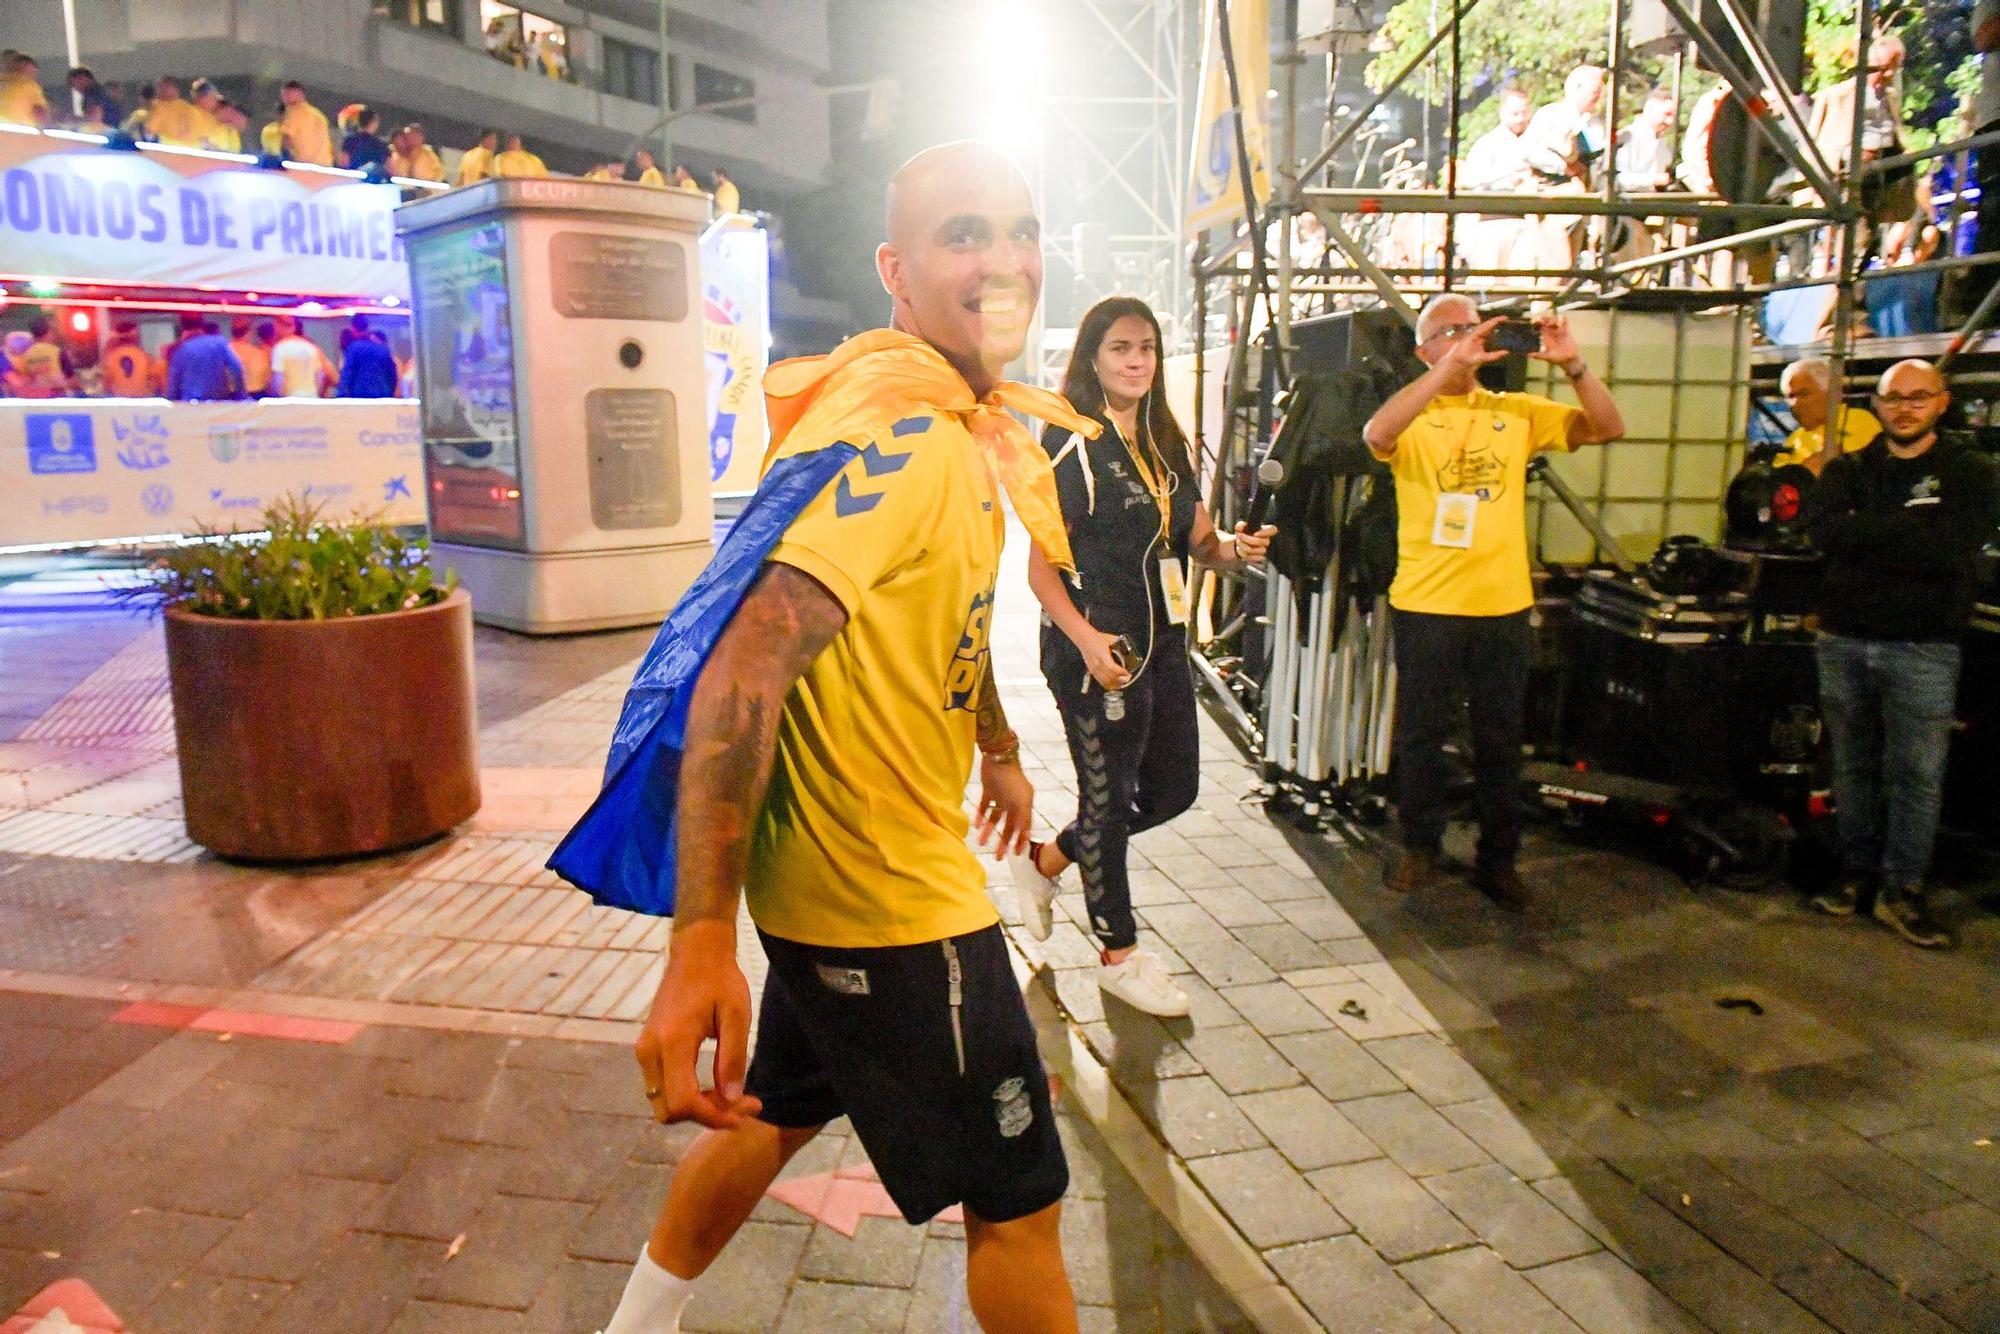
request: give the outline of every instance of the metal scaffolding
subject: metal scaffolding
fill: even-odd
[[[1794,202],[1737,201],[1718,195],[1624,191],[1618,182],[1619,76],[1630,72],[1625,0],[1610,5],[1602,182],[1582,190],[1524,195],[1461,190],[1457,181],[1461,121],[1459,26],[1482,0],[1445,4],[1428,42],[1363,106],[1337,115],[1330,92],[1320,142],[1300,146],[1302,46],[1298,29],[1299,0],[1279,0],[1271,200],[1219,247],[1197,240],[1192,266],[1197,440],[1213,470],[1209,505],[1224,530],[1234,521],[1270,415],[1257,407],[1264,358],[1276,360],[1275,384],[1285,386],[1296,349],[1292,325],[1303,313],[1386,307],[1414,328],[1418,307],[1433,292],[1465,290],[1490,311],[1544,300],[1563,310],[1623,305],[1644,287],[1646,300],[1680,311],[1746,305],[1787,286],[1831,284],[1835,296],[1828,360],[1842,385],[1862,284],[1912,268],[1868,272],[1863,187],[1869,177],[2000,140],[1994,133],[1877,161],[1862,161],[1864,86],[1878,0],[1859,0],[1853,33],[1858,58],[1846,163],[1859,165],[1842,175],[1810,135],[1800,94],[1766,44],[1749,0],[1702,0],[1698,18],[1695,0],[1663,0],[1689,50],[1719,75],[1752,131],[1803,182]],[[1297,636],[1295,661],[1274,662],[1260,731],[1210,659],[1229,663],[1228,653],[1195,654],[1196,663],[1262,748],[1268,765],[1318,785],[1370,778],[1387,759],[1378,733],[1383,701],[1366,692],[1347,701],[1358,710],[1346,725],[1316,691],[1394,678],[1379,642],[1348,643],[1366,607],[1338,608],[1336,595],[1312,603],[1313,625],[1295,624],[1288,594],[1269,597],[1263,615],[1273,631]],[[1335,183],[1333,165],[1391,95],[1441,66],[1448,124],[1446,166],[1435,185]],[[1586,257],[1565,270],[1482,267],[1466,261],[1466,216],[1508,219],[1582,218],[1590,237]],[[1693,280],[1697,262],[1825,228],[1832,234],[1829,271],[1788,282],[1704,284]],[[1668,220],[1656,252],[1621,259],[1610,242],[1615,229],[1644,227],[1648,219]],[[1206,376],[1216,352],[1224,352],[1222,439],[1204,439]],[[1998,284],[1944,351],[1945,362],[1991,324],[2000,300]],[[1299,258],[1293,220],[1310,215],[1325,230],[1325,255]],[[1217,625],[1244,625],[1227,584],[1211,593]],[[1415,228],[1415,254],[1384,253],[1381,234],[1396,227]],[[1210,348],[1205,317],[1220,309],[1228,331],[1226,349]],[[1924,268],[1976,267],[1991,257],[1942,259]],[[1359,747],[1338,738],[1342,727],[1366,733]],[[1311,729],[1325,735],[1309,746],[1292,734]],[[1219,0],[1217,22],[1227,32],[1229,0]],[[1291,702],[1273,708],[1268,697],[1286,690]]]

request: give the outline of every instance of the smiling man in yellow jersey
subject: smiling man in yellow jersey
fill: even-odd
[[[1579,409],[1531,394],[1490,392],[1477,384],[1477,369],[1509,354],[1487,349],[1485,339],[1501,320],[1480,320],[1476,304],[1463,294],[1442,294],[1426,304],[1417,321],[1417,354],[1431,369],[1388,399],[1363,428],[1368,446],[1393,472],[1399,516],[1398,567],[1390,592],[1397,675],[1394,766],[1403,852],[1384,881],[1399,892],[1424,886],[1439,870],[1451,778],[1445,755],[1461,697],[1469,704],[1480,834],[1473,884],[1503,909],[1522,911],[1529,896],[1514,866],[1522,823],[1519,793],[1523,715],[1532,644],[1528,619],[1533,602],[1525,524],[1526,468],[1534,454],[1617,439],[1625,426],[1610,393],[1585,364],[1565,323],[1554,315],[1540,321],[1540,346],[1531,356],[1561,367],[1581,405]]]
[[[688,708],[677,798],[677,894],[667,968],[637,1052],[656,1117],[712,1127],[679,1161],[662,1214],[605,1334],[672,1332],[693,1287],[787,1162],[828,1121],[847,1115],[893,1201],[913,1224],[964,1205],[970,1307],[987,1334],[1064,1334],[1077,1326],[1057,1225],[1068,1173],[1031,1027],[979,865],[967,847],[963,797],[975,744],[981,752],[981,837],[997,829],[1004,850],[1025,847],[1033,799],[988,661],[987,640],[1002,537],[1001,486],[1052,563],[1071,563],[1048,460],[1006,408],[1097,433],[1056,396],[1000,381],[1024,343],[1041,285],[1040,228],[1025,179],[990,147],[955,143],[921,153],[896,174],[877,268],[893,302],[893,328],[858,335],[829,356],[774,365],[767,379],[776,479],[795,461],[840,448],[853,457],[793,517],[701,669]],[[736,958],[739,884],[769,959],[754,1061],[744,1068],[750,997]],[[714,1088],[698,1086],[696,1057],[705,1038],[717,1038]]]

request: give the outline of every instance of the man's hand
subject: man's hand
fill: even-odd
[[[1557,365],[1562,365],[1580,356],[1574,336],[1565,319],[1559,314],[1551,312],[1542,316],[1535,321],[1541,332],[1541,348],[1530,355],[1537,359]]]
[[[1250,532],[1245,522],[1237,522],[1233,532],[1235,554],[1245,565],[1256,565],[1264,562],[1270,541],[1278,531],[1274,525],[1265,525],[1255,532]]]
[[[1017,760],[1002,762],[983,756],[981,763],[981,793],[976,831],[978,845],[984,848],[997,831],[998,839],[993,851],[998,857],[1027,852],[1032,825],[1033,788]]]
[[[1453,375],[1462,370],[1474,370],[1502,359],[1509,355],[1505,350],[1487,350],[1485,340],[1491,331],[1503,322],[1503,317],[1495,317],[1482,322],[1451,340],[1443,353],[1434,364],[1435,371]]]
[[[678,928],[672,938],[665,972],[635,1050],[655,1119],[666,1124],[693,1120],[716,1130],[734,1130],[761,1112],[761,1100],[743,1095],[751,1011],[748,986],[736,958],[734,925],[704,920]],[[699,1086],[697,1063],[704,1041],[715,1040],[714,1086],[706,1091]]]

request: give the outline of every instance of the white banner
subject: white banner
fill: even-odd
[[[768,360],[769,338],[770,251],[767,233],[739,213],[712,225],[701,240],[701,255],[711,486],[715,493],[748,493],[756,490],[768,437],[762,383]]]
[[[162,399],[53,399],[0,401],[0,547],[90,542],[196,531],[197,527],[256,529],[267,503],[300,492],[325,505],[329,518],[379,512],[392,524],[423,524],[421,435],[416,402],[405,400],[267,400],[183,404]]]
[[[409,276],[391,216],[401,197],[397,187],[315,172],[264,169],[209,157],[100,148],[36,133],[0,133],[0,270],[10,276],[79,282],[361,298],[410,300]]]

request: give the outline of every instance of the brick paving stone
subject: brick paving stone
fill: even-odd
[[[2000,1210],[2000,1160],[1989,1147],[1975,1146],[1973,1135],[1934,1126],[1926,1126],[1885,1136],[1875,1141],[1881,1146],[1969,1197]]]
[[[570,1247],[571,1253],[577,1257],[630,1264],[637,1254],[637,1243],[649,1235],[664,1201],[670,1168],[663,1164],[633,1162],[621,1167],[604,1199]]]
[[[1441,1115],[1518,1177],[1531,1182],[1555,1176],[1560,1170],[1535,1137],[1499,1099],[1490,1096],[1437,1108]]]
[[[526,1314],[522,1329],[539,1334],[568,1334],[599,1329],[615,1309],[631,1270],[629,1265],[571,1259],[557,1265]]]
[[[1866,1266],[1844,1256],[1832,1256],[1777,1275],[1776,1285],[1843,1334],[1868,1334],[1889,1329],[1917,1334],[1945,1334],[1951,1327]]]
[[[1238,1097],[1237,1105],[1297,1170],[1304,1171],[1381,1156],[1379,1149],[1355,1128],[1323,1095],[1309,1087],[1292,1087]]]
[[[286,1189],[275,1193],[233,1226],[228,1235],[202,1259],[202,1268],[218,1275],[283,1282],[303,1280],[330,1242],[348,1229],[365,1226],[380,1206],[386,1189],[377,1183],[305,1177]]]
[[[1342,1236],[1275,1250],[1266,1255],[1268,1262],[1325,1329],[1365,1331],[1375,1334],[1448,1334],[1449,1326],[1364,1240],[1353,1236]]]
[[[132,1327],[153,1334],[246,1334],[269,1327],[272,1313],[288,1291],[284,1284],[198,1275],[172,1281],[153,1303],[135,1315],[120,1312],[132,1320]]]
[[[1335,985],[1303,988],[1301,994],[1322,1011],[1350,1036],[1359,1041],[1365,1041],[1424,1033],[1426,1029],[1421,1021],[1365,982],[1354,981]]]
[[[1273,1037],[1272,1044],[1292,1063],[1318,1091],[1335,1102],[1403,1090],[1402,1082],[1344,1033],[1331,1030]]]
[[[1274,864],[1270,866],[1246,868],[1230,873],[1234,881],[1274,907],[1286,903],[1325,900],[1328,891],[1323,883],[1306,868]]]
[[[1475,1247],[1410,1261],[1398,1267],[1398,1273],[1461,1334],[1572,1334],[1578,1327],[1540,1292],[1488,1249]]]
[[[1598,1243],[1525,1183],[1497,1163],[1426,1177],[1422,1184],[1510,1265],[1523,1270],[1598,1250]]]
[[[2000,1214],[1976,1202],[1965,1201],[1914,1216],[1909,1220],[1912,1226],[1948,1247],[1959,1255],[1982,1265],[1991,1273],[2000,1274]]]
[[[855,1234],[851,1239],[828,1227],[815,1228],[799,1272],[804,1278],[907,1287],[915,1282],[926,1237],[925,1230],[909,1226],[900,1219],[866,1217],[860,1220]]]
[[[1380,1158],[1315,1171],[1307,1178],[1384,1258],[1392,1262],[1475,1244],[1478,1238],[1399,1167]]]
[[[965,1288],[965,1243],[962,1239],[931,1236],[924,1238],[915,1279],[911,1287],[911,1300],[903,1327],[905,1334],[925,1334],[962,1327],[967,1307]]]
[[[1660,1204],[1687,1221],[1720,1248],[1768,1278],[1834,1253],[1832,1244],[1732,1182],[1704,1168],[1689,1167],[1678,1171],[1668,1170],[1640,1185]]]
[[[1406,1171],[1419,1176],[1489,1163],[1488,1155],[1415,1094],[1406,1092],[1339,1102],[1339,1106],[1348,1119]]]
[[[175,1275],[188,1270],[237,1226],[233,1220],[141,1208],[133,1210],[106,1229],[63,1253],[65,1261],[84,1273],[100,1296],[117,1312],[142,1310],[162,1293]]]
[[[1825,1334],[1830,1326],[1746,1267],[1728,1256],[1718,1255],[1708,1260],[1687,1266],[1647,1271],[1647,1277],[1667,1296],[1719,1334]]]
[[[1975,1283],[1986,1276],[1986,1269],[1850,1191],[1838,1189],[1834,1193],[1798,1199],[1786,1205],[1787,1212],[1904,1292],[1923,1300]]]
[[[384,1330],[445,1260],[447,1246],[443,1242],[350,1231],[325,1248],[304,1278],[277,1302],[271,1325],[278,1329]],[[267,1298],[264,1313],[272,1309]]]
[[[564,1255],[569,1239],[591,1214],[588,1206],[579,1203],[502,1196],[492,1199],[468,1227],[462,1251],[432,1275],[422,1294],[425,1299],[471,1305],[525,1310],[534,1302],[546,1279]]]
[[[529,1155],[499,1184],[502,1192],[509,1195],[595,1203],[603,1198],[622,1165],[638,1155],[640,1141],[656,1123],[625,1116],[571,1112],[563,1120],[564,1130],[550,1144],[563,1146],[559,1152]],[[683,1146],[693,1138],[687,1135],[678,1141]]]
[[[1338,939],[1365,938],[1364,932],[1342,906],[1323,892],[1319,897],[1287,901],[1278,905],[1277,910],[1285,919],[1315,941],[1326,942]]]
[[[1464,1102],[1489,1096],[1491,1091],[1485,1081],[1466,1059],[1450,1044],[1431,1034],[1424,1033],[1365,1042],[1364,1046],[1373,1057],[1399,1076],[1410,1089],[1435,1106]]]
[[[2000,1279],[1989,1278],[1935,1298],[1927,1304],[1930,1310],[1945,1320],[1963,1330],[1984,1331],[2000,1329]]]
[[[1141,1116],[1163,1136],[1176,1155],[1190,1160],[1214,1154],[1263,1147],[1264,1137],[1217,1084],[1203,1075],[1185,1078],[1170,1079],[1127,1090]]]
[[[1602,1167],[1587,1167],[1532,1183],[1536,1191],[1607,1248],[1643,1271],[1689,1266],[1717,1259],[1722,1255],[1712,1242],[1624,1179]]]
[[[1225,1091],[1234,1096],[1303,1084],[1303,1077],[1267,1042],[1247,1025],[1217,1028],[1199,1028],[1182,1042],[1182,1046]]]
[[[893,1330],[902,1328],[911,1302],[911,1293],[905,1289],[799,1280],[792,1287],[775,1329],[782,1334],[822,1334],[835,1330]]]
[[[1114,1199],[1065,1201],[1061,1219],[1061,1240],[1075,1299],[1081,1304],[1111,1306],[1142,1304],[1160,1291],[1160,1259],[1155,1220],[1128,1196]]]
[[[1571,1258],[1528,1271],[1523,1275],[1587,1334],[1630,1334],[1635,1330],[1650,1334],[1700,1334],[1701,1327],[1637,1273],[1606,1251]]]
[[[402,1177],[379,1198],[366,1227],[390,1234],[448,1241],[467,1229],[474,1218],[524,1160],[521,1150],[440,1141],[417,1156]]]
[[[1181,889],[1187,891],[1206,888],[1220,888],[1240,883],[1229,872],[1198,852],[1152,857],[1153,867]]]
[[[1190,1171],[1252,1245],[1262,1249],[1351,1232],[1349,1224],[1315,1192],[1280,1154],[1268,1148],[1201,1159],[1190,1164]]]
[[[525,1325],[525,1316],[517,1312],[418,1300],[407,1304],[389,1328],[388,1334],[517,1334]]]
[[[1324,1030],[1334,1026],[1331,1020],[1307,1001],[1288,983],[1278,981],[1229,988],[1219,993],[1261,1036],[1272,1038],[1293,1033]]]
[[[1277,922],[1272,924],[1247,926],[1235,930],[1236,937],[1268,966],[1279,972],[1325,965],[1332,962],[1324,950],[1303,932],[1289,923]]]
[[[691,1333],[742,1334],[769,1330],[776,1325],[812,1228],[801,1223],[769,1223],[752,1220],[743,1226],[697,1285],[683,1317],[683,1328]],[[645,1229],[626,1236],[624,1266],[629,1270],[650,1227],[649,1219]]]
[[[1246,1023],[1245,1017],[1239,1014],[1222,993],[1195,974],[1188,972],[1175,976],[1175,982],[1189,998],[1190,1010],[1187,1020],[1197,1033],[1206,1029],[1218,1029]]]
[[[1093,1052],[1121,1086],[1201,1074],[1201,1063],[1176,1039],[1166,1022],[1134,1010],[1120,1002],[1111,1001],[1107,1021],[1081,1025],[1081,1033]]]
[[[1230,929],[1282,923],[1281,915],[1239,884],[1231,883],[1212,887],[1190,889],[1187,896],[1220,925]]]

